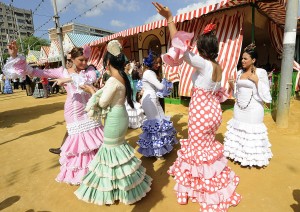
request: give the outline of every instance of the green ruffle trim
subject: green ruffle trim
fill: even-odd
[[[87,202],[96,204],[101,205],[108,204],[112,204],[117,200],[125,204],[132,204],[144,197],[145,197],[146,193],[150,191],[150,187],[152,180],[151,176],[145,175],[145,177],[141,183],[139,184],[134,188],[130,190],[125,191],[120,189],[116,189],[109,191],[102,191],[98,189],[91,187],[89,187],[84,184],[83,184],[75,191],[75,195],[80,199]]]
[[[131,174],[139,169],[141,165],[141,161],[137,158],[135,157],[131,159],[131,160],[124,164],[115,166],[116,167],[110,167],[106,165],[98,163],[94,160],[92,162],[94,163],[89,165],[89,170],[96,174],[99,177],[105,177],[111,179],[109,180],[121,179]]]
[[[93,169],[98,163],[103,164],[110,167],[113,167],[124,164],[131,160],[131,159],[135,157],[134,153],[134,149],[128,144],[125,141],[124,143],[117,146],[113,146],[113,147],[103,144],[102,145],[95,156],[89,167],[91,169]]]
[[[144,167],[140,166],[138,170],[131,174],[121,179],[119,179],[111,180],[108,176],[108,178],[104,177],[100,177],[96,174],[93,172],[89,172],[84,178],[82,183],[89,187],[92,187],[101,191],[110,191],[116,189],[120,189],[126,191],[132,189],[142,182],[146,176],[145,171],[146,171]]]

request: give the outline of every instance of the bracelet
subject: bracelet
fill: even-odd
[[[174,21],[172,20],[170,21],[168,21],[167,24],[171,24],[173,22],[174,24]]]

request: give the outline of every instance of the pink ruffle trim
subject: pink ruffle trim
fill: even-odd
[[[209,145],[204,147],[200,146],[201,145],[195,146],[189,145],[190,142],[195,143],[197,142],[188,141],[190,140],[188,139],[182,139],[180,140],[181,148],[178,152],[178,157],[179,157],[188,162],[197,165],[202,165],[203,163],[212,164],[218,159],[222,157],[223,155],[223,146],[220,142],[216,140],[214,141]]]
[[[61,156],[66,155],[68,156],[80,154],[84,153],[89,152],[100,147],[103,142],[103,126],[100,126],[81,133],[69,135],[66,140],[64,144],[61,148],[62,154],[61,152]]]
[[[173,174],[177,172],[175,170],[177,166],[183,173],[185,170],[189,170],[190,174],[191,172],[192,177],[202,177],[206,179],[209,179],[219,174],[223,171],[227,164],[228,161],[224,156],[220,158],[212,164],[193,165],[189,164],[180,158],[177,159],[173,166],[170,167],[168,172],[173,175]]]
[[[64,144],[61,148],[60,161],[59,159],[61,165],[60,172],[57,177],[55,181],[62,182],[74,185],[78,185],[81,184],[83,177],[87,174],[88,170],[88,166],[93,159],[103,142],[103,126],[100,126],[81,133],[70,135],[67,138]]]
[[[171,42],[172,43],[172,47],[170,48],[169,49],[167,53],[162,55],[162,59],[164,62],[165,63],[173,67],[173,66],[177,66],[183,63],[183,56],[190,46],[190,44],[189,46],[191,40],[194,36],[194,33],[190,33],[182,31],[178,31],[174,36]]]

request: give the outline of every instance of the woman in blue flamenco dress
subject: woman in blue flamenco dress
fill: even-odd
[[[10,78],[9,80],[6,76],[5,79],[3,91],[3,94],[12,94],[13,92],[12,85],[11,87]]]
[[[159,159],[162,159],[164,155],[168,153],[173,149],[173,145],[178,142],[175,136],[176,131],[170,118],[165,116],[164,112],[159,102],[159,99],[157,93],[159,90],[163,90],[165,87],[163,83],[159,82],[156,72],[160,69],[161,65],[161,58],[156,56],[150,50],[148,57],[144,59],[144,65],[146,66],[146,70],[144,71],[142,79],[143,91],[143,95],[141,100],[143,109],[145,113],[146,117],[146,121],[144,121],[142,127],[143,133],[139,137],[138,143],[139,147],[138,152],[147,157],[155,157]]]
[[[104,142],[91,162],[89,166],[89,171],[83,179],[82,183],[79,188],[75,191],[75,195],[81,200],[99,205],[110,205],[117,201],[127,204],[132,204],[144,197],[150,189],[152,178],[145,173],[146,169],[141,165],[141,161],[134,154],[134,149],[125,141],[125,137],[128,127],[128,115],[125,106],[125,97],[130,107],[134,107],[131,97],[132,95],[132,90],[124,69],[125,56],[121,51],[121,45],[118,41],[114,40],[108,43],[107,52],[104,58],[104,66],[110,71],[111,75],[104,87],[96,92],[93,87],[86,85],[82,87],[85,91],[93,94],[88,103],[86,109],[90,117],[98,119],[105,114],[104,135]]]

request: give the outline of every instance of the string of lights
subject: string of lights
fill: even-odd
[[[32,14],[33,16],[38,9],[39,9],[42,4],[43,2],[44,4],[44,0],[41,0],[41,1],[33,11]]]
[[[34,32],[38,31],[45,26],[51,21],[52,21],[53,16],[51,16],[45,23],[36,28],[32,34],[34,34]],[[65,10],[71,5],[74,0],[72,0],[60,10],[59,13]]]
[[[72,3],[74,0],[71,0],[68,4],[63,7],[60,11],[57,12],[60,13],[67,9]]]

